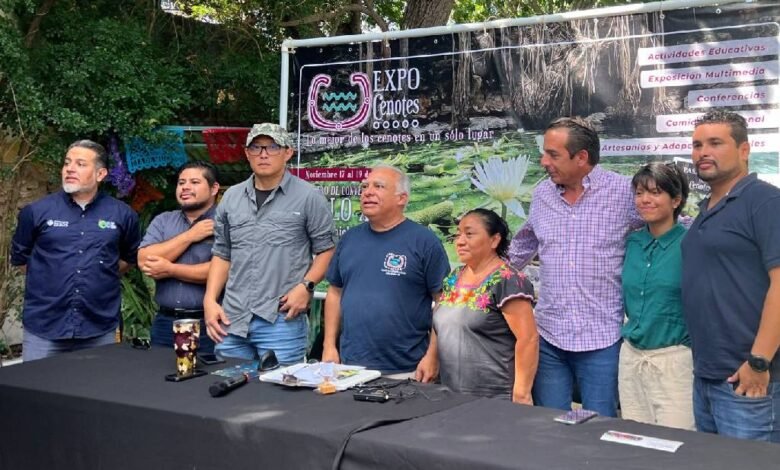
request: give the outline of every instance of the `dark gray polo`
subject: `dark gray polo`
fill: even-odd
[[[768,271],[780,265],[780,189],[758,179],[754,173],[739,181],[713,209],[707,210],[708,199],[701,202],[699,215],[693,223],[682,242],[682,295],[684,315],[692,342],[695,376],[705,379],[724,380],[733,374],[748,358],[757,333],[766,295],[769,287]],[[780,381],[780,360],[776,356],[770,371],[771,381]]]
[[[301,282],[312,263],[312,257],[335,246],[335,235],[331,209],[326,199],[316,187],[286,172],[280,184],[269,196],[259,209],[257,208],[253,174],[244,182],[227,189],[216,211],[215,220],[215,238],[212,253],[231,263],[222,306],[231,323],[227,332],[246,338],[251,317],[257,315],[272,323],[277,320],[279,298]]]
[[[159,306],[173,309],[178,308],[198,310],[203,308],[203,299],[205,292],[205,284],[190,283],[172,277],[155,281],[155,299]],[[213,205],[192,223],[181,210],[170,211],[159,214],[152,220],[140,245],[141,248],[166,241],[190,229],[192,225],[200,221],[214,218],[215,209]],[[210,262],[213,240],[212,236],[191,245],[179,256],[175,263],[192,265]]]

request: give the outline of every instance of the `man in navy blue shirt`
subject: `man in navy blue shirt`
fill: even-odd
[[[120,319],[120,275],[135,263],[140,237],[138,217],[126,204],[99,191],[97,186],[108,174],[108,156],[103,146],[88,140],[79,140],[68,147],[62,167],[62,190],[47,196],[23,208],[19,214],[17,228],[12,241],[11,262],[27,273],[23,313],[24,338],[23,343],[23,361],[31,361],[67,352],[113,343]]]
[[[160,214],[152,220],[142,241],[138,256],[138,265],[142,272],[156,281],[156,300],[160,308],[151,327],[151,342],[156,345],[173,347],[173,322],[177,319],[201,319],[200,352],[213,353],[214,343],[207,335],[204,321],[203,301],[212,253],[215,201],[219,188],[217,168],[208,162],[192,161],[179,168],[176,190],[176,197],[181,209]]]
[[[780,339],[780,190],[748,173],[750,146],[745,118],[733,112],[714,109],[695,121],[692,156],[699,177],[711,186],[711,195],[700,204],[700,212],[682,242],[682,295],[684,315],[692,342],[694,369],[693,407],[697,430],[740,438],[780,442],[780,363],[776,356]]]
[[[424,382],[432,381],[439,374],[434,341],[430,341],[433,299],[437,298],[450,267],[443,245],[431,230],[404,217],[404,210],[409,199],[410,185],[408,176],[396,168],[386,165],[377,165],[361,185],[360,205],[367,222],[347,231],[340,241],[327,271],[327,278],[330,283],[325,303],[324,339],[322,360],[362,366],[378,370],[393,378],[412,378]],[[335,346],[341,329],[340,350]]]

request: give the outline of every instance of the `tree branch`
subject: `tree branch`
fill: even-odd
[[[384,32],[388,31],[389,28],[387,23],[375,10],[367,8],[366,6],[357,4],[350,4],[331,12],[316,14],[308,16],[298,20],[287,21],[280,23],[280,26],[285,27],[293,27],[327,20],[341,15],[348,12],[358,12],[366,15],[373,19],[379,28]]]
[[[36,11],[35,16],[31,22],[26,35],[24,44],[27,49],[31,48],[39,30],[41,21],[45,15],[47,15],[56,0],[44,0],[44,2],[40,5]]]

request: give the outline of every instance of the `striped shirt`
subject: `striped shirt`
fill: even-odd
[[[569,204],[563,197],[563,189],[547,179],[534,190],[529,218],[514,238],[510,247],[510,260],[517,268],[524,267],[538,251],[540,262],[540,291],[535,313],[539,335],[555,346],[566,351],[590,351],[608,347],[619,340],[623,317],[621,273],[625,250],[625,240],[629,233],[643,226],[643,221],[635,210],[633,193],[629,178],[595,167],[583,180],[584,192],[574,204]]]

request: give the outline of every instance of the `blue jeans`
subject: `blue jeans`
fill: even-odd
[[[23,337],[23,361],[26,362],[50,357],[64,353],[87,349],[110,344],[116,343],[116,332],[112,331],[100,336],[89,338],[74,338],[51,340],[39,337],[25,330]]]
[[[174,344],[173,331],[173,322],[177,319],[171,316],[163,315],[158,313],[154,319],[150,329],[151,343],[158,346],[172,348]],[[214,352],[215,344],[207,334],[204,320],[200,320],[200,331],[198,352],[210,354]]]
[[[308,327],[306,314],[301,314],[291,320],[285,320],[286,313],[280,313],[274,324],[254,314],[250,322],[248,334],[246,338],[231,334],[225,337],[222,342],[216,345],[215,350],[218,356],[251,360],[259,359],[268,350],[273,350],[280,364],[287,365],[304,361],[306,351]]]
[[[556,347],[540,337],[539,363],[532,392],[534,405],[569,410],[571,406],[575,380],[580,390],[583,408],[595,411],[604,416],[617,417],[617,385],[619,354],[622,341],[600,350],[577,352],[566,351]]]
[[[714,433],[736,438],[766,441],[780,443],[780,386],[774,382],[769,383],[766,396],[762,398],[751,398],[737,395],[734,391],[734,386],[724,380],[711,380],[695,377],[693,391],[694,414],[697,430],[704,432]]]

